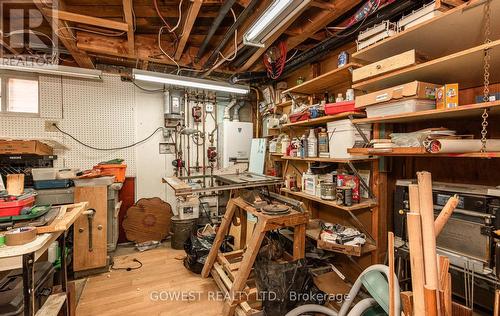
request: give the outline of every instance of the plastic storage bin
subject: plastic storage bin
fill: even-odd
[[[436,101],[434,100],[408,99],[408,100],[399,101],[395,102],[385,103],[377,105],[368,106],[365,110],[368,118],[373,117],[378,117],[408,113],[410,113],[428,110],[432,110],[436,108]]]
[[[356,141],[363,141],[362,137],[354,126],[350,120],[340,120],[336,121],[327,123],[327,128],[330,139],[329,145],[330,157],[343,159],[353,157],[346,150],[353,147]],[[361,124],[359,126],[363,133],[369,141],[371,138],[371,124]]]
[[[357,109],[355,109],[355,101],[343,101],[345,102],[330,103],[325,105],[325,111],[326,115],[334,115],[347,112],[361,112],[361,110]]]
[[[51,189],[69,188],[69,187],[73,186],[73,181],[68,179],[60,179],[58,180],[50,180],[34,181],[34,187],[36,190]]]
[[[0,202],[0,217],[11,216],[15,216],[20,215],[21,211],[24,207],[29,207],[33,206],[35,199],[36,198],[32,195],[27,197],[23,199],[5,202]]]
[[[115,176],[115,180],[118,182],[124,182],[125,180],[125,176],[127,165],[123,164],[111,164],[107,165],[103,164],[104,165],[100,165],[94,166],[94,169],[100,170],[103,176],[104,175],[111,176]]]
[[[33,177],[33,181],[34,181],[55,180],[57,175],[57,170],[54,168],[32,168],[31,172]]]

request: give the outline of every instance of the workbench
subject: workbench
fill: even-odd
[[[15,269],[22,268],[23,274],[24,316],[35,316],[34,306],[35,296],[34,263],[40,258],[54,241],[58,242],[61,254],[66,254],[66,241],[68,230],[79,216],[87,209],[88,203],[84,202],[79,204],[61,207],[65,212],[60,218],[56,218],[50,225],[40,227],[42,231],[51,231],[49,232],[40,234],[31,242],[22,245],[14,246],[5,246],[0,249],[0,271],[5,271]],[[42,316],[58,315],[59,311],[62,309],[64,315],[69,315],[67,299],[67,259],[65,255],[61,255],[61,264],[60,275],[62,292],[50,295],[44,305],[40,308],[36,314]]]

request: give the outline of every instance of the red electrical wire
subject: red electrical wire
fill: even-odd
[[[281,41],[277,47],[273,47],[269,49],[264,56],[263,62],[267,70],[268,75],[270,78],[275,80],[279,78],[283,72],[286,64],[287,50],[286,41]],[[279,50],[279,57],[274,60],[271,56],[273,52],[277,53],[276,50]]]

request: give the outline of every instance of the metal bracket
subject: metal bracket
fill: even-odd
[[[377,244],[375,240],[371,234],[365,227],[357,217],[349,210],[347,210],[347,211],[352,218],[356,223],[358,228],[362,230],[374,245],[376,245]]]
[[[353,122],[354,118],[353,115],[349,115],[348,117],[351,122],[356,129],[358,133],[359,133],[363,140],[364,144],[363,143],[363,148],[367,148],[370,143],[370,141],[366,136],[358,125]]]
[[[376,198],[370,187],[368,185],[360,175],[359,173],[352,162],[348,160],[347,164],[348,166],[351,170],[358,178],[360,182],[360,186],[367,191],[370,198],[374,199]]]

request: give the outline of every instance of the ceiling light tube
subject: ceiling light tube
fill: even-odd
[[[204,90],[208,90],[225,92],[239,94],[245,94],[249,93],[249,87],[242,85],[234,85],[227,83],[210,80],[166,74],[140,70],[136,69],[133,69],[133,79],[138,81],[165,84],[169,85],[203,89]]]
[[[0,60],[0,70],[4,70],[24,72],[52,75],[81,78],[86,79],[102,80],[102,71],[99,70],[82,68],[66,66],[47,64],[41,64],[39,65],[35,63],[28,65],[23,64],[23,61],[15,59],[4,59],[6,58]]]
[[[309,4],[312,0],[275,0],[263,13],[244,35],[243,38],[244,44],[254,46],[263,47],[266,40],[287,23],[298,13]]]

